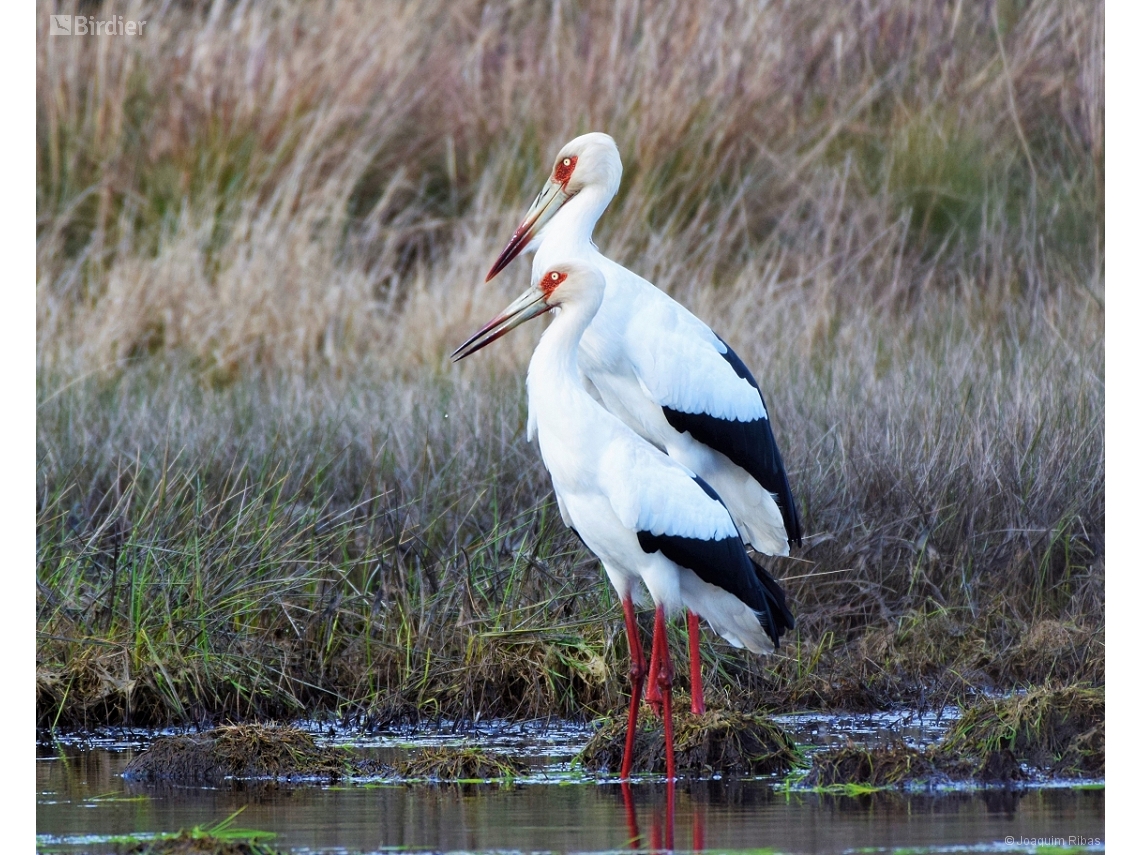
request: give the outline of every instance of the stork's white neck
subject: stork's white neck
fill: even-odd
[[[528,373],[528,379],[537,367],[545,376],[546,381],[560,381],[559,386],[565,383],[581,387],[578,362],[578,348],[583,334],[596,312],[597,306],[586,306],[576,303],[559,306],[551,324],[542,336],[533,354]]]
[[[591,185],[584,188],[565,204],[551,219],[544,229],[541,242],[536,253],[533,267],[535,271],[545,270],[550,264],[560,260],[584,257],[590,259],[599,254],[592,242],[592,233],[598,220],[614,196],[601,185]]]
[[[594,298],[563,305],[542,337],[533,354],[527,373],[528,405],[537,424],[541,449],[548,469],[554,474],[560,461],[548,459],[546,452],[550,444],[543,438],[552,439],[558,434],[563,442],[577,446],[581,441],[590,439],[591,432],[578,429],[582,423],[610,418],[585,389],[579,368],[578,351],[582,335],[597,311],[602,294],[589,295]],[[588,449],[580,448],[578,453],[588,455]]]

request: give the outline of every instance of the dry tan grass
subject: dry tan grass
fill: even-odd
[[[228,373],[249,365],[345,364],[372,353],[391,370],[438,365],[458,336],[495,307],[522,276],[488,289],[477,284],[554,150],[577,131],[604,128],[618,139],[627,166],[622,195],[602,225],[602,246],[671,291],[758,357],[752,337],[788,346],[785,328],[809,333],[798,353],[855,306],[877,314],[903,297],[942,288],[994,293],[996,303],[1025,287],[1056,291],[1054,270],[1019,269],[1025,254],[1049,250],[1025,230],[1047,231],[1061,215],[1040,210],[1053,203],[1097,209],[1103,182],[1103,19],[1100,4],[998,4],[992,21],[971,4],[884,2],[845,8],[824,4],[683,4],[645,9],[590,2],[543,9],[463,3],[288,3],[176,8],[138,4],[125,14],[150,20],[148,35],[137,39],[40,39],[38,55],[40,185],[39,318],[41,364],[111,365],[140,352],[179,350]],[[1077,287],[1096,287],[1096,247],[1083,246],[1082,269],[1063,276]],[[526,344],[501,348],[497,360],[523,361]],[[1015,211],[1030,187],[1038,210]]]

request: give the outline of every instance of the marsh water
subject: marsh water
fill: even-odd
[[[1076,844],[1095,852],[1104,848],[1104,789],[1093,785],[1030,786],[1017,789],[963,789],[828,795],[785,788],[777,778],[684,780],[676,785],[673,810],[668,809],[665,783],[649,776],[624,788],[614,780],[580,775],[569,762],[590,736],[589,728],[555,722],[513,724],[490,722],[475,726],[448,725],[375,734],[310,725],[323,741],[372,751],[382,760],[430,745],[477,745],[515,754],[527,763],[531,773],[509,784],[408,784],[377,780],[336,785],[245,782],[218,788],[159,786],[124,780],[125,766],[155,735],[137,730],[41,738],[37,745],[37,849],[42,852],[112,852],[123,840],[218,824],[235,815],[230,826],[274,833],[268,843],[288,852],[376,852],[400,850],[451,852],[607,852],[672,848],[681,851],[765,850],[799,852],[1031,851],[1043,846]],[[946,725],[944,717],[880,716],[781,716],[781,721],[802,744],[817,747],[851,740],[869,744],[886,737],[921,744],[937,737]]]

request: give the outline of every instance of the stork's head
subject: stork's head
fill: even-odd
[[[605,281],[601,272],[593,265],[581,262],[566,262],[549,267],[537,282],[502,312],[472,336],[452,354],[452,361],[458,361],[490,344],[524,322],[558,307],[581,307],[591,318],[600,305],[605,292]]]
[[[597,193],[603,207],[611,200],[618,190],[622,173],[622,163],[614,141],[608,134],[593,132],[575,138],[564,146],[555,160],[550,177],[505,248],[492,267],[486,278],[488,282],[510,263],[568,201],[587,189]]]

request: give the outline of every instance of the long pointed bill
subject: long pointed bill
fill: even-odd
[[[521,324],[554,308],[545,302],[545,294],[537,288],[531,288],[460,346],[452,355],[452,360],[456,362],[487,346]]]
[[[574,194],[568,193],[564,184],[553,180],[549,180],[528,211],[523,220],[490,270],[485,281],[489,281],[493,278],[521,253],[533,238],[550,219]]]

